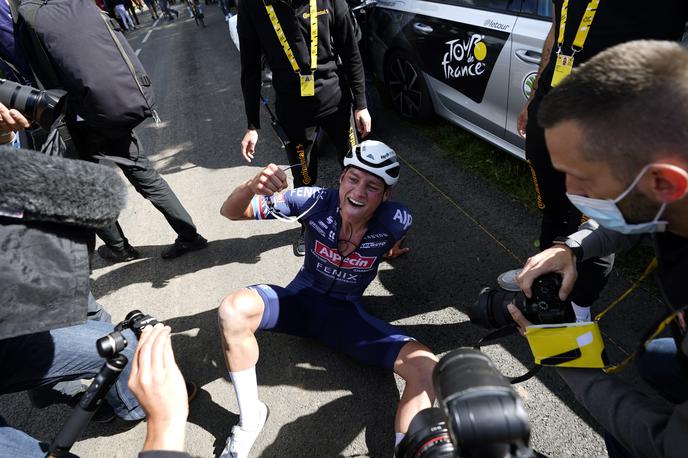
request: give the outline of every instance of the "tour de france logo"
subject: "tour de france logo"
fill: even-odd
[[[445,42],[447,47],[443,57],[442,64],[445,79],[467,78],[480,76],[488,69],[485,60],[487,58],[488,48],[484,41],[484,35],[474,34],[469,39],[456,39]]]

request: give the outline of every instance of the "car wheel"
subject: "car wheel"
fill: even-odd
[[[426,121],[430,119],[434,112],[431,99],[427,86],[419,68],[411,58],[402,52],[395,52],[386,60],[385,77],[385,83],[394,107],[402,117],[415,121]]]

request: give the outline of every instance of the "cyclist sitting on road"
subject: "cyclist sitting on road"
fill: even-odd
[[[221,457],[246,458],[267,418],[269,408],[258,399],[255,365],[258,359],[258,346],[254,334],[256,330],[271,330],[315,339],[362,362],[392,370],[407,382],[395,417],[396,444],[401,440],[415,414],[433,403],[432,371],[438,359],[428,348],[389,324],[368,314],[361,303],[363,292],[377,274],[378,266],[383,257],[396,257],[409,250],[400,246],[412,221],[410,210],[403,205],[389,200],[392,189],[398,180],[399,164],[394,151],[378,141],[365,141],[345,156],[339,189],[301,187],[281,193],[287,186],[287,178],[283,170],[272,163],[252,179],[238,186],[222,205],[221,214],[231,220],[300,218],[306,228],[305,235],[306,253],[303,267],[287,287],[263,284],[250,286],[235,292],[224,299],[219,308],[219,321],[226,361],[235,390],[240,411],[240,423],[233,427]]]

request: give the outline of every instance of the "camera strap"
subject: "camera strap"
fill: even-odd
[[[518,329],[516,325],[512,324],[495,330],[482,337],[473,347],[474,349],[479,350],[484,343],[499,339],[516,333]],[[535,364],[525,373],[519,376],[513,377],[505,377],[509,382],[511,384],[518,384],[531,378],[539,372],[542,367],[543,366]]]

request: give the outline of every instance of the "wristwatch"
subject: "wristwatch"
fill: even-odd
[[[576,262],[581,262],[583,259],[583,249],[581,245],[576,241],[570,238],[566,237],[558,237],[553,240],[553,244],[565,245],[570,249],[576,258]]]

